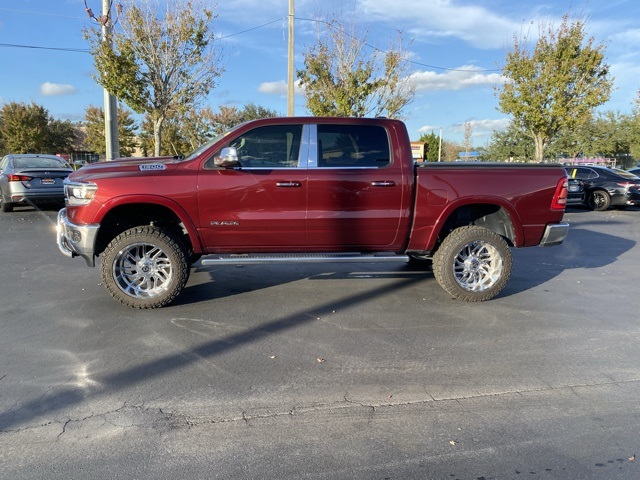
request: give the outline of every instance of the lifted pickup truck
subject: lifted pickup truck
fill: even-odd
[[[567,195],[567,178],[563,169],[556,165],[414,163],[406,127],[401,121],[382,119],[282,117],[247,122],[210,141],[187,156],[146,159],[122,159],[85,166],[70,175],[65,185],[66,207],[58,214],[57,245],[67,257],[83,256],[88,266],[95,266],[95,256],[102,255],[101,272],[104,286],[120,303],[137,308],[163,307],[173,301],[186,285],[192,263],[202,257],[201,264],[292,262],[412,262],[432,265],[435,280],[452,296],[466,301],[486,301],[502,291],[513,269],[510,247],[549,246],[562,243],[570,226],[562,221]]]

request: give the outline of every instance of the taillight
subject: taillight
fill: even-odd
[[[566,205],[568,193],[568,182],[566,178],[561,178],[558,182],[552,201],[551,206],[551,210],[560,211],[564,211]]]
[[[631,182],[619,183],[618,181],[616,184],[624,188],[639,187],[639,185],[635,183]]]
[[[27,182],[33,179],[32,178],[32,177],[25,175],[13,174],[9,174],[7,175],[8,181],[14,181]]]

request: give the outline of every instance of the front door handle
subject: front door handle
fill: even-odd
[[[296,188],[301,187],[301,182],[297,181],[288,181],[286,182],[277,182],[276,185],[277,187],[286,188]]]
[[[372,181],[371,184],[372,186],[379,187],[393,187],[395,186],[395,182],[393,181]]]

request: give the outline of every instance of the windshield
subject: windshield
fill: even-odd
[[[243,125],[244,123],[237,125],[229,130],[215,137],[204,144],[200,146],[187,155],[184,159],[184,161],[191,160],[195,158],[201,154],[209,148],[214,144],[233,132]]]

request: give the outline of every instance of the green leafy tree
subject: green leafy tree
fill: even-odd
[[[241,123],[255,119],[281,116],[278,112],[249,102],[241,108],[233,106],[220,106],[218,111],[214,112],[209,106],[203,109],[192,109],[181,115],[170,115],[166,121],[166,141],[160,153],[162,155],[184,155],[214,137]],[[141,141],[141,147],[144,152],[150,150],[153,128],[153,122],[148,116],[142,124]]]
[[[2,153],[67,153],[73,150],[73,146],[76,139],[75,127],[71,122],[58,120],[51,118],[47,109],[33,102],[29,104],[21,102],[9,102],[0,108],[0,134]]]
[[[559,159],[566,157],[572,158],[581,156],[588,157],[597,157],[616,158],[620,164],[625,164],[630,157],[632,141],[633,116],[613,111],[607,111],[599,114],[591,119],[590,123],[585,123],[575,130],[569,131],[562,131],[549,147],[549,152]]]
[[[15,153],[52,153],[48,151],[49,134],[48,126],[49,122],[49,115],[47,110],[42,106],[38,105],[33,102],[31,104],[11,102],[4,105],[0,111],[1,125],[1,133],[3,140],[3,144],[6,152]]]
[[[425,143],[425,161],[434,162],[438,161],[438,158],[440,146],[440,141],[439,136],[433,132],[428,133],[423,133],[420,137],[418,141]]]
[[[327,28],[327,32],[319,32],[317,43],[304,53],[304,69],[296,71],[306,100],[307,110],[314,116],[340,116],[349,117],[386,116],[392,118],[401,118],[403,110],[415,98],[415,87],[406,74],[406,52],[402,47],[402,40],[400,36],[396,45],[391,45],[387,54],[377,50],[366,52],[367,35],[358,35],[354,32],[348,33],[342,23],[335,19],[323,23]]]
[[[239,124],[248,121],[263,118],[268,118],[281,116],[281,114],[274,110],[250,102],[241,108],[233,106],[220,106],[218,112],[212,114],[209,118],[213,126],[213,130],[214,134],[218,135]]]
[[[89,41],[97,73],[95,79],[104,87],[136,112],[146,114],[153,126],[154,152],[158,156],[162,148],[162,131],[168,117],[182,113],[198,104],[215,87],[217,79],[223,72],[222,54],[214,35],[212,24],[216,17],[207,0],[195,0],[168,2],[162,6],[152,0],[126,0],[112,37],[113,45],[103,41],[100,26],[85,30],[85,36]]]
[[[608,111],[600,114],[596,117],[593,123],[595,132],[592,137],[596,139],[594,143],[583,150],[586,156],[603,156],[609,158],[620,158],[629,154],[630,150],[632,121],[631,116],[620,112],[612,111]]]
[[[632,157],[636,159],[640,159],[640,90],[639,90],[635,100],[633,111],[630,120],[629,138],[630,149],[630,153]]]
[[[499,161],[511,161],[524,162],[531,161],[534,156],[534,149],[533,144],[527,135],[513,120],[509,125],[507,129],[494,131],[485,154],[490,160]]]
[[[103,108],[91,105],[85,110],[85,118],[84,125],[86,132],[86,136],[85,143],[88,150],[99,154],[104,155],[106,150],[104,112]],[[118,105],[118,131],[120,155],[124,157],[132,156],[138,145],[136,133],[138,126],[130,111]]]
[[[508,52],[503,72],[508,81],[496,89],[500,110],[513,115],[514,121],[520,129],[533,139],[535,150],[535,161],[543,161],[545,150],[560,132],[576,130],[590,121],[593,109],[607,101],[610,95],[612,80],[609,73],[609,67],[604,61],[604,45],[595,43],[593,38],[585,39],[585,23],[580,20],[571,22],[566,14],[559,28],[555,31],[551,27],[541,34],[532,53],[527,50],[527,40],[515,38],[513,51]]]
[[[50,119],[48,126],[49,148],[51,152],[69,154],[76,150],[77,150],[76,139],[77,141],[77,125],[68,120],[64,120]]]

